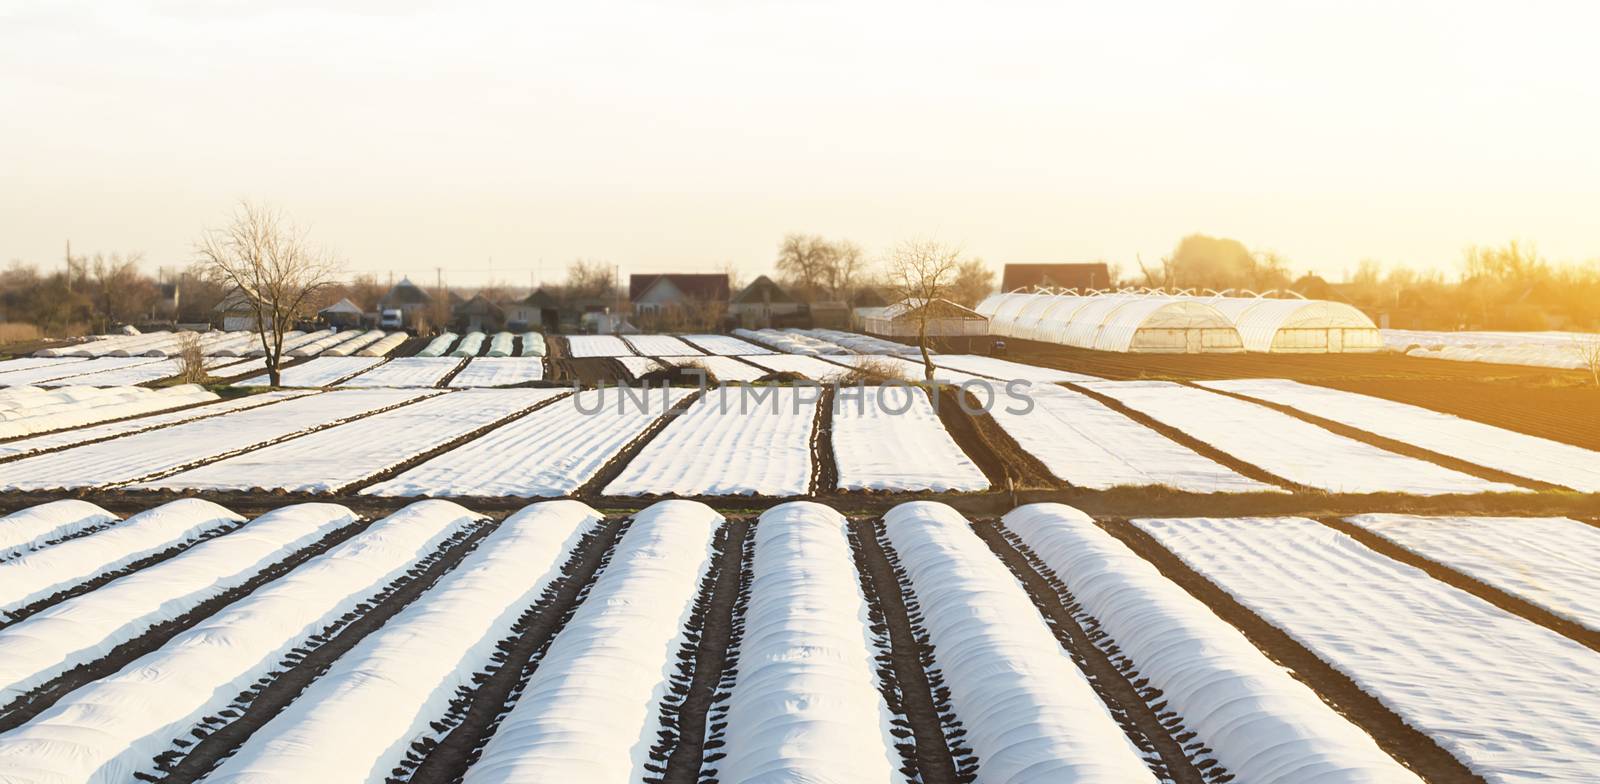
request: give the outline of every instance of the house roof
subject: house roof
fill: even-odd
[[[318,311],[321,314],[339,314],[362,315],[363,311],[347,298],[341,298],[339,301]]]
[[[213,308],[213,312],[243,312],[252,310],[249,300],[240,289],[236,287],[223,296]]]
[[[634,274],[630,276],[629,291],[629,300],[635,302],[664,280],[668,281],[688,298],[711,301],[727,301],[729,297],[728,275],[722,273],[700,274],[669,273],[667,274]]]
[[[431,297],[422,289],[414,284],[407,278],[403,278],[400,282],[394,285],[379,301],[379,307],[393,307],[407,305],[425,304],[431,301]]]
[[[499,316],[503,315],[502,309],[481,294],[476,294],[470,300],[466,300],[452,308],[452,312],[456,314],[479,315],[492,315]]]
[[[1001,292],[1007,292],[1041,286],[1060,288],[1093,289],[1104,289],[1113,285],[1107,264],[1101,262],[1086,263],[1005,264]]]
[[[780,286],[765,275],[760,275],[731,299],[732,304],[792,303],[796,301]]]
[[[868,286],[859,289],[856,293],[853,301],[854,307],[886,307],[891,303],[883,292],[874,287]]]
[[[988,321],[987,317],[972,309],[946,299],[935,299],[925,302],[920,299],[908,299],[882,309],[881,317],[892,319],[910,318],[926,309],[929,318],[949,318],[970,319]]]
[[[553,308],[559,306],[556,300],[545,288],[541,287],[532,292],[519,303],[538,308]]]

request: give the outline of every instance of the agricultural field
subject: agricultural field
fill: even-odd
[[[401,356],[362,356],[392,335],[302,334],[280,390],[263,390],[259,359],[213,358],[249,369],[202,388],[158,379],[102,386],[48,381],[166,370],[154,337],[100,345],[101,355],[0,359],[0,406],[0,779],[55,781],[627,781],[1178,782],[1588,781],[1600,774],[1600,706],[1581,685],[1599,676],[1600,455],[1580,424],[1554,433],[1526,410],[1486,418],[1409,392],[1390,398],[1361,372],[1311,373],[1318,361],[1460,366],[1406,357],[1283,357],[1280,373],[1182,374],[1185,357],[1111,357],[1094,366],[1014,342],[1011,356],[936,352],[936,378],[968,389],[922,387],[921,357],[878,339],[831,331],[752,330],[730,335],[565,336],[551,340],[551,357],[522,356],[508,332],[407,340]],[[614,382],[694,362],[726,386],[617,387]],[[859,362],[907,380],[833,388]],[[248,353],[247,341],[213,336],[210,348]],[[1255,369],[1262,358],[1218,355],[1217,362]],[[790,386],[773,373],[825,382]]]

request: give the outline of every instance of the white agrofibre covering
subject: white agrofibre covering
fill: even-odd
[[[459,336],[452,332],[443,332],[436,336],[414,356],[422,358],[441,358],[448,352],[451,346],[455,343]]]
[[[1523,599],[1592,630],[1600,631],[1600,574],[1594,567],[1600,560],[1600,529],[1569,518],[1466,517],[1462,516],[1429,517],[1395,514],[1366,514],[1346,519],[1425,558],[1441,563],[1487,585]]]
[[[9,374],[20,371],[30,371],[81,361],[77,358],[61,357],[51,357],[35,355],[28,357],[19,357],[0,361],[0,385],[8,383],[6,379]]]
[[[525,390],[473,390],[443,394],[340,425],[138,485],[145,489],[259,489],[298,492],[337,492],[408,460],[568,391],[561,389],[529,389]]]
[[[534,504],[509,517],[462,562],[414,602],[349,651],[281,713],[252,735],[233,756],[205,778],[207,782],[299,784],[314,781],[384,783],[418,737],[439,735],[428,726],[446,714],[459,688],[474,687],[473,675],[491,666],[498,641],[507,637],[518,619],[561,574],[565,557],[602,515],[584,504],[568,500]]]
[[[449,356],[458,357],[476,357],[487,339],[486,333],[474,331],[466,334],[460,342],[457,348],[450,352]]]
[[[720,383],[734,383],[755,381],[768,373],[765,369],[749,364],[731,356],[693,354],[681,356],[665,356],[655,357],[657,361],[677,367],[696,366],[703,368]]]
[[[676,494],[681,495],[730,495],[749,494],[775,496],[804,495],[809,488],[812,470],[810,442],[817,410],[816,390],[791,387],[726,387],[709,390],[662,430],[603,491],[608,495]]]
[[[330,349],[338,347],[348,343],[364,334],[352,331],[338,331],[314,341],[300,345],[291,351],[285,352],[292,357],[315,357]]]
[[[1262,654],[1241,633],[1078,510],[1058,503],[1024,505],[1003,516],[1003,521],[1060,580],[1146,680],[1163,692],[1161,697],[1236,780],[1264,784],[1383,784],[1421,780],[1378,748],[1372,738],[1325,704],[1312,690]]]
[[[846,533],[848,523],[837,511],[813,502],[790,502],[765,511],[753,532],[755,543],[750,596],[737,663],[738,675],[730,696],[723,760],[708,764],[723,782],[793,781],[816,782],[906,782],[874,660],[879,651],[870,629],[869,612]]]
[[[120,371],[161,362],[161,360],[144,357],[100,357],[67,364],[46,366],[32,369],[15,371],[6,375],[0,382],[12,386],[36,384],[61,385],[78,383],[75,379],[109,371]]]
[[[664,368],[663,364],[654,358],[635,356],[614,357],[628,372],[633,379],[637,379],[649,373]]]
[[[292,351],[303,346],[317,342],[334,334],[331,330],[326,329],[308,333],[304,333],[292,338],[289,333],[285,332],[281,346],[282,356],[290,356]],[[245,355],[251,357],[265,357],[266,351],[261,345],[256,345]]]
[[[492,356],[472,358],[465,367],[450,380],[448,386],[454,388],[506,386],[544,379],[543,359],[536,357],[496,357]]]
[[[831,446],[838,466],[838,489],[901,491],[919,490],[946,491],[980,491],[989,487],[989,481],[980,468],[967,456],[946,430],[927,393],[921,388],[898,386],[842,388],[834,400]]]
[[[983,355],[963,354],[938,354],[935,365],[952,370],[980,375],[1002,380],[1022,379],[1042,383],[1076,382],[1100,380],[1096,377],[1074,372],[1036,366]]]
[[[358,356],[383,357],[407,341],[410,336],[404,332],[396,332],[388,334],[381,339],[354,352]]]
[[[541,333],[535,332],[526,332],[521,335],[520,349],[519,356],[533,356],[544,357],[547,353],[545,339]]]
[[[1600,708],[1586,684],[1600,683],[1600,653],[1368,549],[1342,533],[1305,518],[1193,519],[1136,519],[1134,523],[1208,579],[1317,655],[1490,782],[1592,782],[1600,764]]]
[[[1028,390],[1034,409],[1025,413],[1020,402],[1003,397],[989,410],[992,419],[1016,441],[1022,449],[1040,460],[1055,476],[1077,486],[1101,490],[1119,486],[1167,486],[1190,492],[1269,492],[1279,488],[1250,479],[1137,422],[1087,396],[1065,388],[1040,385]]]
[[[200,543],[170,559],[115,580],[91,592],[65,600],[0,631],[0,706],[78,665],[97,660],[156,625],[179,617],[203,602],[242,583],[269,566],[310,545],[337,528],[358,519],[350,510],[334,504],[299,504],[270,511],[236,531]]]
[[[355,356],[323,356],[308,360],[300,364],[280,369],[280,385],[290,387],[324,387],[342,379],[371,369],[384,361],[383,358]],[[266,386],[270,380],[266,374],[260,374],[234,383],[230,386],[240,387],[255,386]]]
[[[0,438],[12,438],[68,428],[72,428],[217,400],[217,395],[197,385],[182,385],[159,390],[136,387],[112,388],[113,394],[82,401],[69,401],[55,405],[30,403],[26,408],[11,412],[20,416],[0,421]]]
[[[641,511],[617,544],[610,561],[588,595],[547,651],[518,699],[463,780],[468,784],[513,781],[544,782],[613,782],[640,781],[659,727],[657,719],[702,579],[712,558],[714,535],[723,518],[708,506],[690,501],[664,501]]]
[[[153,769],[153,760],[199,720],[222,709],[252,683],[276,669],[284,655],[382,589],[479,517],[450,502],[433,500],[410,505],[246,597],[111,675],[79,688],[30,721],[0,737],[0,768],[16,780],[118,784],[134,780],[134,773]]]
[[[365,348],[380,342],[386,338],[386,333],[382,330],[374,329],[359,334],[335,345],[323,352],[323,356],[336,357],[342,357],[355,355]],[[403,341],[404,334],[400,333]]]
[[[48,502],[20,510],[0,519],[0,561],[4,561],[29,551],[36,550],[55,540],[71,536],[89,528],[103,525],[118,520],[117,516],[89,502],[71,499]]]
[[[1264,406],[1165,381],[1130,381],[1122,382],[1091,382],[1084,385],[1235,457],[1294,483],[1338,493],[1391,492],[1428,495],[1526,491],[1513,485],[1489,481],[1341,436]]]
[[[810,355],[786,354],[770,354],[764,355],[745,357],[745,361],[757,365],[770,372],[786,372],[795,373],[816,381],[824,381],[841,376],[849,372],[847,368],[835,363],[822,360]]]
[[[699,334],[701,335],[683,335],[683,340],[696,347],[711,354],[727,356],[746,355],[758,355],[776,353],[769,349],[728,335]]]
[[[1375,397],[1281,379],[1248,379],[1198,382],[1202,386],[1238,394],[1281,405],[1431,451],[1519,476],[1587,492],[1600,492],[1600,452],[1516,432],[1419,407]]]
[[[612,335],[570,335],[565,338],[568,344],[571,357],[576,358],[626,356],[634,354],[630,347],[619,337]]]
[[[365,372],[337,384],[341,388],[367,388],[384,387],[407,388],[433,388],[465,360],[453,357],[427,357],[419,356],[394,358]]]
[[[218,505],[199,499],[181,499],[138,514],[111,528],[26,554],[0,564],[0,614],[8,618],[19,609],[102,574],[116,570],[145,557],[193,540],[210,530],[245,519]]]
[[[415,390],[374,389],[327,392],[284,401],[270,405],[193,421],[0,464],[0,489],[43,489],[113,485],[153,479],[199,463],[259,447],[407,401],[428,393]]]
[[[936,502],[914,502],[899,505],[884,516],[887,536],[924,611],[924,623],[934,650],[934,667],[942,671],[953,714],[967,732],[963,739],[978,758],[977,780],[999,784],[1087,782],[1156,782],[1154,775],[1047,626],[1021,585],[954,509]]]
[[[486,356],[499,358],[512,357],[515,337],[513,333],[502,331],[496,333],[491,337]]]
[[[59,431],[11,441],[0,444],[0,457],[13,457],[116,436],[256,407],[314,393],[309,390],[280,390],[201,405],[197,404],[178,410],[92,426]]]
[[[693,391],[685,388],[659,388],[631,393],[614,388],[583,391],[508,423],[483,436],[409,470],[399,476],[364,489],[361,494],[387,496],[558,496],[572,493],[596,474],[608,461],[666,411]]]
[[[623,340],[640,355],[651,356],[690,355],[698,353],[695,348],[678,337],[670,335],[623,335]]]

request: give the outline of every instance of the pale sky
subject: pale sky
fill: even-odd
[[[627,272],[711,271],[731,261],[750,274],[768,270],[782,234],[799,231],[852,240],[875,252],[911,236],[946,240],[990,261],[1156,260],[1192,231],[1227,236],[1285,255],[1293,268],[1338,277],[1363,258],[1456,269],[1463,246],[1523,238],[1553,260],[1600,259],[1600,5],[1590,2],[816,2],[447,2],[405,1],[0,0],[0,258],[58,264],[68,238],[76,251],[143,251],[151,266],[184,263],[201,228],[222,222],[239,198],[266,202],[292,215],[357,271],[432,279],[438,265],[452,284],[558,278],[573,257],[609,260]]]

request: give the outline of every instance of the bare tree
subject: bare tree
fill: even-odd
[[[97,254],[85,266],[91,281],[91,295],[97,312],[99,332],[109,332],[113,322],[136,319],[147,312],[150,303],[157,295],[154,283],[138,269],[143,255],[136,253],[127,255],[115,254]]]
[[[994,291],[994,271],[980,258],[969,258],[961,261],[949,289],[949,299],[966,307],[974,307]]]
[[[199,334],[191,331],[178,332],[178,351],[175,356],[178,366],[177,381],[183,384],[202,384],[208,375],[204,366],[205,358]]]
[[[1596,386],[1600,388],[1600,335],[1589,335],[1574,338],[1572,344],[1573,351],[1578,358],[1583,368],[1590,372]]]
[[[320,292],[334,284],[337,265],[330,255],[309,245],[305,231],[286,222],[276,210],[246,202],[239,205],[229,226],[207,231],[197,243],[197,253],[207,274],[231,287],[247,305],[255,320],[255,328],[263,347],[270,387],[279,387],[284,333],[318,296]]]
[[[888,262],[890,282],[897,299],[910,308],[918,329],[918,344],[923,362],[926,381],[934,381],[935,369],[928,347],[928,320],[935,311],[935,300],[946,299],[961,262],[960,249],[929,240],[913,240],[902,243],[891,252]]]

